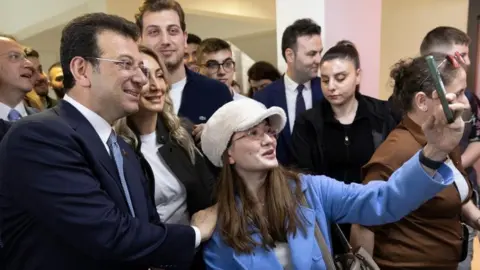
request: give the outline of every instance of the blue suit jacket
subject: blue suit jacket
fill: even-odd
[[[283,75],[282,77],[261,90],[255,93],[253,97],[256,100],[264,104],[268,108],[275,106],[281,107],[288,116],[288,112],[287,105],[284,80]],[[282,165],[288,165],[291,160],[292,151],[291,150],[291,134],[288,117],[287,118],[287,122],[285,127],[282,131],[277,141],[277,158]],[[323,95],[321,87],[320,78],[318,77],[311,80],[312,94],[312,105],[323,98]]]
[[[181,103],[178,114],[183,117],[187,118],[195,124],[205,123],[213,114],[218,109],[225,104],[233,100],[231,93],[226,85],[216,80],[211,79],[195,72],[191,71],[185,67],[187,77],[187,81],[183,91]]]
[[[68,102],[61,101],[57,107],[25,118],[12,125],[0,144],[0,221],[4,246],[3,253],[7,269],[70,270],[115,270],[146,269],[148,265],[164,269],[168,265],[175,265],[176,269],[185,269],[194,256],[195,232],[190,226],[161,224],[153,205],[147,197],[144,177],[135,153],[122,139],[118,140],[124,154],[124,169],[136,215],[136,219],[130,215],[115,164],[98,135],[85,117]]]
[[[388,181],[374,181],[367,185],[355,184],[348,185],[324,176],[302,175],[301,182],[309,207],[300,206],[299,210],[306,220],[306,235],[299,230],[295,237],[289,234],[288,241],[293,269],[308,269],[317,270],[326,269],[322,254],[314,235],[315,222],[317,223],[331,251],[330,226],[331,222],[375,225],[395,222],[414,210],[454,181],[453,173],[447,165],[442,165],[438,172],[433,178],[426,174],[419,162],[418,154],[416,154],[392,175]],[[255,248],[252,254],[238,254],[223,241],[217,230],[211,240],[205,245],[204,258],[208,269],[251,270],[283,270],[274,252],[259,247]],[[256,234],[252,236],[256,241],[260,241],[260,236]]]

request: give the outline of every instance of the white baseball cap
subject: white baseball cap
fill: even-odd
[[[283,109],[275,106],[268,109],[261,103],[249,98],[245,98],[229,102],[218,109],[210,118],[204,126],[201,136],[201,147],[203,152],[214,165],[219,167],[223,166],[222,157],[232,136],[236,132],[249,130],[268,118],[271,127],[279,132],[285,127],[286,121],[286,115]]]

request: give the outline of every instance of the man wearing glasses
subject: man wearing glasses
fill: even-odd
[[[233,82],[235,70],[235,64],[230,44],[221,39],[215,38],[209,38],[202,41],[197,52],[197,63],[199,67],[199,72],[208,77],[219,81],[227,85],[234,100],[241,99],[246,97],[236,92],[233,87]]]
[[[26,106],[23,102],[26,94],[33,88],[33,83],[35,80],[36,73],[31,62],[26,57],[22,46],[11,36],[0,34],[0,119],[8,121],[16,121],[28,115],[37,112],[34,110]]]

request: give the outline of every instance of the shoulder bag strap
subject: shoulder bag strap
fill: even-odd
[[[321,250],[322,256],[325,263],[326,267],[327,270],[336,270],[335,264],[332,256],[329,249],[326,244],[325,240],[321,232],[317,222],[315,221],[315,227],[314,231],[316,240]],[[302,199],[302,203],[303,205],[308,207],[309,206],[306,200],[305,194],[304,193],[301,199]]]

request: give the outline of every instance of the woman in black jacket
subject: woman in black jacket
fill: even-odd
[[[358,52],[353,44],[348,41],[342,41],[327,51],[320,62],[321,80],[324,99],[313,105],[312,109],[306,111],[296,119],[292,135],[293,163],[298,169],[318,175],[322,174],[346,182],[362,183],[361,170],[362,166],[367,163],[377,148],[396,125],[395,121],[391,115],[387,102],[363,95],[358,91],[361,77],[360,62]],[[338,237],[333,237],[333,249],[336,254],[345,252],[344,247]],[[350,224],[339,225],[348,239],[350,232]],[[331,233],[335,236],[339,234]]]
[[[148,192],[155,205],[161,221],[165,223],[184,224],[189,225],[191,216],[198,211],[213,205],[213,191],[215,179],[204,158],[195,144],[191,134],[192,124],[179,118],[174,112],[172,102],[169,96],[170,89],[166,75],[166,69],[163,63],[154,52],[145,47],[139,46],[148,80],[141,93],[138,112],[118,121],[116,125],[116,131],[121,136],[135,149],[142,164],[147,180]],[[197,252],[197,256],[191,269],[204,269],[201,252]]]

